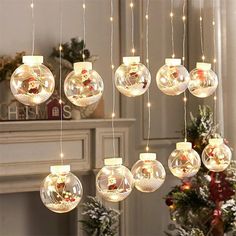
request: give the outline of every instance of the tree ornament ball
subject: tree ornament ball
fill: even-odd
[[[116,70],[115,75],[115,85],[119,92],[128,97],[134,97],[139,96],[145,93],[149,87],[151,82],[151,76],[149,71],[146,67],[146,66],[140,63],[140,57],[123,57],[123,64]]]
[[[103,80],[102,79],[98,73],[94,70],[92,70],[92,63],[90,62],[77,62],[79,63],[74,63],[74,70],[70,73],[67,76],[64,83],[64,91],[66,96],[70,102],[77,106],[81,107],[85,107],[95,103],[99,101],[102,96],[104,88]]]
[[[181,64],[181,59],[175,59],[167,58],[165,61],[165,65],[161,67],[157,73],[156,78],[156,82],[158,87],[164,94],[172,96],[178,95],[182,93],[187,89],[189,81],[189,74],[186,68],[182,65]]]
[[[202,160],[204,164],[210,171],[217,172],[221,172],[225,170],[229,165],[231,161],[232,155],[230,148],[226,145],[224,143],[223,139],[219,138],[214,138],[216,139],[209,139],[209,143],[205,148],[202,153]]]
[[[42,184],[40,189],[40,193],[41,199],[44,205],[50,210],[57,213],[65,213],[70,211],[74,209],[78,205],[81,200],[83,194],[83,190],[82,185],[79,179],[75,175],[70,172],[70,165],[61,165],[59,166],[51,166],[51,172],[44,180]]]
[[[53,92],[54,91],[55,83],[54,77],[51,71],[47,67],[43,65],[43,56],[23,56],[23,64],[16,69],[13,73],[11,77],[10,84],[11,91],[15,98],[21,103],[28,106],[35,106],[40,104],[44,102],[49,99]]]
[[[180,142],[176,144],[176,150],[173,151],[169,157],[168,162],[168,164],[169,168],[173,175],[181,179],[188,178],[193,176],[199,171],[201,164],[201,160],[198,153],[194,150],[192,148],[192,144],[189,142]]]
[[[217,76],[214,71],[211,70],[211,64],[207,63],[197,63],[196,68],[191,71],[190,74],[190,80],[188,88],[190,92],[191,93],[195,96],[201,98],[205,98],[213,94],[217,88],[218,84],[218,80]]]
[[[122,165],[122,158],[108,158],[104,160],[104,162],[105,166],[100,170],[96,177],[96,187],[98,192],[101,196],[101,197],[107,201],[114,202],[118,202],[123,200],[127,197],[128,197],[131,192],[133,188],[134,182],[133,177],[129,169]]]
[[[136,189],[142,192],[153,192],[160,188],[162,184],[163,184],[165,180],[166,174],[165,170],[163,166],[160,162],[156,160],[156,154],[154,153],[141,153],[140,156],[140,160],[137,161],[132,168],[131,172],[132,172],[135,183],[135,185]]]

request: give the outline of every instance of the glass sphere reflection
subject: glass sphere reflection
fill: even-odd
[[[197,67],[190,72],[190,80],[188,88],[191,93],[195,96],[200,98],[204,98],[209,96],[213,94],[215,91],[218,85],[218,80],[217,76],[214,71],[211,70],[211,64],[205,63],[197,63]]]
[[[139,96],[145,93],[149,87],[149,86],[151,82],[151,76],[149,70],[144,65],[140,63],[140,57],[124,57],[123,60],[123,64],[116,70],[115,75],[115,85],[119,92],[128,97],[134,97]]]
[[[185,67],[181,64],[181,59],[171,59],[167,58],[165,62],[165,65],[161,67],[157,73],[156,78],[156,82],[158,87],[164,94],[173,96],[178,95],[182,93],[187,89],[189,81],[189,74]]]
[[[192,144],[189,142],[180,142],[176,144],[176,150],[173,151],[169,157],[168,162],[168,164],[169,168],[173,175],[181,179],[191,177],[195,175],[198,171],[200,168],[201,164],[201,160],[198,154],[195,150],[192,149]]]
[[[147,193],[156,191],[157,189],[161,187],[165,180],[166,174],[165,170],[163,166],[160,162],[156,160],[156,154],[154,153],[141,153],[140,156],[140,160],[137,161],[132,168],[131,172],[132,172],[135,183],[135,185],[136,189],[142,192],[146,192]]]
[[[78,205],[81,200],[83,193],[82,185],[79,179],[75,175],[70,172],[70,166],[51,166],[51,172],[44,180],[42,184],[40,189],[40,193],[41,199],[45,206],[52,211],[58,213],[65,213],[70,211],[74,209]]]
[[[225,170],[229,165],[231,161],[232,155],[230,148],[226,145],[224,144],[223,139],[219,139],[221,138],[217,139],[210,139],[208,144],[203,151],[202,156],[202,160],[205,166],[211,171],[216,172],[220,172]]]
[[[96,187],[99,194],[107,201],[114,202],[118,202],[124,200],[131,192],[134,184],[133,177],[129,169],[122,165],[122,159],[120,158],[108,158],[110,159],[105,159],[105,165],[99,172],[96,177]]]
[[[54,78],[52,73],[47,67],[43,65],[43,56],[23,56],[23,65],[19,66],[12,74],[10,82],[10,86],[12,93],[17,100],[21,103],[28,106],[34,106],[42,103],[46,101],[52,94],[54,90],[55,84]]]
[[[77,106],[84,107],[88,106],[95,103],[99,101],[102,96],[104,88],[103,80],[100,76],[96,71],[92,70],[92,63],[88,62],[77,62],[79,63],[74,63],[74,70],[70,73],[68,75],[65,80],[64,85],[64,91],[66,96],[69,100],[72,103]]]

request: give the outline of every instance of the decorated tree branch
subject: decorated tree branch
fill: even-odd
[[[236,236],[236,199],[235,195],[236,187],[236,161],[232,160],[230,165],[224,172],[210,172],[203,164],[197,174],[191,178],[183,179],[180,185],[175,186],[166,196],[166,204],[169,208],[170,212],[170,216],[173,223],[168,226],[169,232],[166,232],[166,235],[187,236],[222,236],[226,233],[231,232]],[[216,127],[213,121],[213,114],[211,110],[208,106],[199,106],[199,114],[195,117],[192,113],[190,114],[191,120],[187,130],[188,141],[192,142],[193,148],[201,155],[208,142],[209,138],[216,137]]]

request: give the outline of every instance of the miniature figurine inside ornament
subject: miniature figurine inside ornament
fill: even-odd
[[[68,75],[65,80],[64,87],[64,91],[66,96],[70,101],[72,103],[77,106],[81,107],[85,107],[95,103],[99,101],[102,96],[104,88],[103,80],[100,76],[96,71],[92,70],[92,63],[90,62],[77,62],[79,63],[74,63],[74,70],[70,73]]]
[[[209,143],[205,148],[202,153],[202,160],[205,166],[211,171],[216,172],[220,172],[225,170],[229,165],[231,161],[232,155],[230,148],[228,146],[224,144],[224,142],[222,138],[215,138],[213,139],[209,139]]]
[[[195,96],[200,98],[204,98],[209,96],[213,94],[215,91],[218,85],[218,80],[217,76],[214,71],[211,70],[211,64],[207,63],[197,63],[197,64],[196,68],[191,71],[190,74],[190,80],[188,88],[191,93]]]
[[[181,59],[177,59],[167,58],[165,61],[165,65],[161,67],[157,73],[156,78],[156,82],[158,87],[164,94],[173,96],[178,95],[182,93],[187,89],[189,81],[189,74],[185,67],[181,64]]]
[[[45,206],[52,211],[58,213],[65,213],[70,211],[74,209],[78,205],[81,200],[83,193],[82,185],[79,179],[75,175],[70,172],[70,165],[62,165],[60,166],[51,166],[51,172],[44,180],[42,184],[40,189],[40,193],[41,199]]]
[[[19,66],[12,74],[10,82],[10,86],[12,93],[17,100],[21,103],[28,106],[34,106],[42,103],[49,99],[53,92],[54,91],[55,83],[53,75],[47,67],[43,65],[43,56],[23,56],[23,65]]]
[[[133,177],[129,169],[122,165],[122,158],[109,158],[104,160],[104,162],[105,166],[100,170],[96,177],[96,187],[99,194],[107,201],[114,202],[118,202],[124,200],[131,192],[133,188],[134,182]]]
[[[115,83],[116,87],[119,91],[119,92],[128,97],[134,97],[139,96],[145,93],[149,87],[151,82],[151,76],[149,70],[144,65],[140,63],[140,57],[136,57],[132,56],[134,57],[123,57],[123,64],[116,70],[115,75]]]
[[[168,164],[169,168],[173,175],[181,179],[188,178],[193,176],[199,171],[201,164],[201,160],[198,154],[195,150],[192,149],[192,144],[189,142],[180,142],[176,144],[176,150],[173,151],[169,157],[168,162]]]
[[[137,161],[132,168],[131,172],[132,172],[135,183],[135,186],[139,191],[148,193],[149,192],[153,192],[160,188],[162,184],[163,184],[165,180],[166,174],[165,170],[163,166],[160,162],[156,160],[156,154],[154,153],[141,153],[140,156],[140,160]]]

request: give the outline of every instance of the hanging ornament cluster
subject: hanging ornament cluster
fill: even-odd
[[[201,160],[198,153],[193,149],[192,148],[192,143],[188,142],[180,142],[176,144],[176,150],[173,151],[170,155],[168,160],[168,164],[169,168],[173,175],[181,179],[188,178],[193,176],[197,173],[200,168],[201,164]]]
[[[46,101],[52,94],[54,90],[55,84],[54,78],[52,73],[46,66],[42,64],[43,62],[43,56],[23,56],[23,65],[19,66],[12,74],[10,82],[10,86],[12,93],[17,100],[25,105],[30,106],[34,106],[42,103]]]
[[[75,175],[70,172],[70,165],[61,165],[59,166],[51,166],[51,172],[44,180],[42,184],[40,189],[40,193],[41,199],[45,206],[52,211],[58,213],[65,213],[70,211],[74,209],[79,203],[83,195],[83,191],[81,183],[79,179]]]
[[[225,170],[229,165],[231,160],[232,154],[230,149],[226,144],[225,146],[224,142],[222,138],[216,138],[212,139],[209,139],[209,143],[205,148],[203,151],[202,156],[202,160],[204,164],[210,171],[217,172],[221,172]]]
[[[98,73],[94,70],[92,70],[92,63],[90,62],[77,62],[79,63],[74,63],[74,70],[70,73],[67,76],[64,83],[64,91],[66,96],[74,105],[82,107],[88,106],[97,102],[98,102],[102,95],[104,88],[103,80],[102,79]]]
[[[151,82],[151,76],[149,71],[146,67],[146,66],[141,63],[140,62],[140,57],[137,57],[133,56],[131,57],[123,57],[123,64],[116,70],[115,75],[115,84],[117,89],[124,95],[128,97],[134,97],[139,96],[145,93],[149,87],[149,86]]]
[[[118,202],[123,200],[128,197],[131,192],[133,188],[134,182],[133,177],[129,169],[122,165],[122,158],[108,158],[104,160],[104,165],[105,165],[98,173],[96,177],[96,187],[99,194],[106,200],[112,202]]]
[[[158,87],[164,94],[173,96],[178,95],[182,93],[187,89],[189,81],[189,74],[185,67],[181,64],[181,59],[179,59],[167,58],[165,61],[165,65],[161,67],[157,73],[156,78],[156,82]]]
[[[165,170],[163,166],[160,162],[156,160],[156,154],[154,153],[141,153],[140,156],[140,160],[137,161],[133,166],[131,170],[133,176],[136,189],[142,192],[150,193],[155,191],[161,187],[165,180],[166,174]]]
[[[211,64],[207,63],[197,63],[196,68],[191,71],[190,74],[190,79],[188,88],[191,94],[192,94],[197,97],[201,98],[205,98],[211,95],[216,91],[218,84],[218,80],[217,76],[214,71],[211,70]]]

